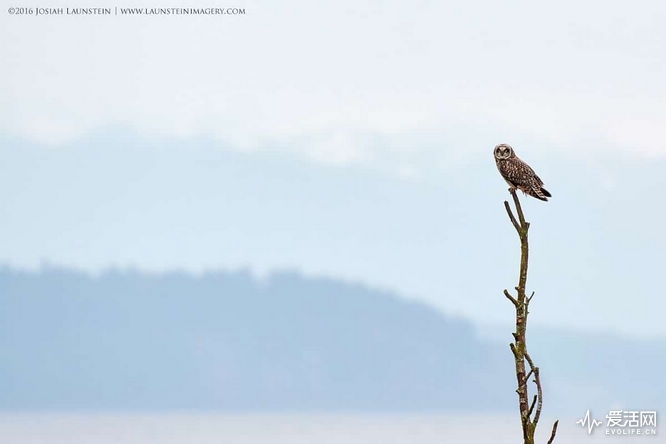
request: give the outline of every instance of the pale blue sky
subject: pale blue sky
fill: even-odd
[[[338,2],[330,7],[304,2],[247,2],[234,4],[248,12],[238,17],[39,17],[0,15],[0,131],[2,135],[0,262],[20,267],[37,267],[42,260],[94,270],[113,265],[150,269],[183,268],[193,270],[247,267],[261,273],[282,267],[356,280],[396,290],[482,322],[505,322],[512,316],[500,289],[514,285],[518,247],[501,206],[507,190],[491,163],[494,144],[507,141],[538,171],[555,197],[547,204],[531,201],[525,205],[533,224],[533,259],[530,282],[537,294],[534,322],[555,326],[610,330],[639,335],[665,334],[662,278],[666,237],[663,232],[666,155],[665,4],[651,2],[629,9],[624,2],[562,2],[545,6],[520,2]]]

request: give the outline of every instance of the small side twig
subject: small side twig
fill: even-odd
[[[534,364],[531,358],[528,353],[525,353],[525,357],[530,367],[534,373],[534,380],[537,390],[537,405],[533,420],[534,427],[536,427],[540,417],[542,406],[542,390],[539,373],[539,368],[534,366]]]
[[[509,292],[505,289],[504,292],[505,297],[506,297],[515,305],[513,306],[518,306],[518,302],[515,298],[511,296]]]
[[[512,212],[508,202],[504,201],[505,208],[513,225],[516,230],[520,233],[520,230],[521,226],[519,225]]]
[[[525,228],[525,229],[529,228],[529,223],[525,221],[524,215],[518,198],[515,192],[515,189],[513,189],[510,191],[517,211],[520,223],[520,226]]]
[[[532,367],[529,372],[525,377],[525,378],[524,382],[526,385],[530,377],[534,372],[534,370]]]
[[[560,420],[556,420],[553,425],[550,437],[547,443],[548,444],[552,444],[554,440],[556,434],[559,421]]]
[[[529,304],[533,298],[535,293],[534,290],[528,298],[527,296],[527,305],[529,305]]]
[[[529,417],[531,416],[537,400],[537,395],[534,395],[532,402],[530,405],[527,415]]]

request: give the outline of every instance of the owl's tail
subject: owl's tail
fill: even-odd
[[[548,201],[547,197],[548,198],[553,196],[551,194],[549,191],[542,187],[538,188],[533,190],[533,196],[543,201]]]

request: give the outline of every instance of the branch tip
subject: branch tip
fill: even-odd
[[[548,444],[552,444],[554,440],[556,434],[559,421],[560,420],[556,420],[553,425],[553,426],[550,438],[547,443]]]
[[[504,201],[504,205],[507,213],[512,223],[512,224],[518,233],[520,234],[521,226],[516,219],[514,215],[508,202],[509,201]]]

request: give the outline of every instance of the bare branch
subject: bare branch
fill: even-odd
[[[511,296],[509,292],[505,289],[504,291],[504,295],[512,302],[514,306],[518,306],[518,302],[515,298]]]
[[[520,231],[521,227],[518,223],[513,214],[509,205],[508,201],[504,201],[505,208],[510,219],[514,227],[520,235]]]
[[[532,413],[536,403],[537,399],[537,395],[534,395],[532,402],[530,405],[527,415],[529,417],[530,417]]]
[[[530,226],[528,225],[530,224],[526,223],[520,202],[516,194],[516,190],[511,188],[510,192],[512,196],[518,215],[521,227]]]
[[[531,368],[529,372],[525,377],[525,384],[527,383],[530,377],[534,372],[534,368]]]
[[[518,353],[516,349],[515,344],[511,343],[509,345],[512,352],[514,356],[514,357],[518,358]]]
[[[510,189],[517,216],[517,220],[508,201],[504,201],[504,205],[509,218],[519,237],[521,250],[520,269],[518,284],[515,288],[517,297],[513,297],[505,288],[504,296],[511,301],[515,308],[516,316],[516,330],[512,334],[514,342],[509,344],[514,357],[516,374],[518,385],[517,390],[524,444],[534,444],[534,435],[541,413],[543,402],[543,396],[539,370],[527,352],[526,341],[526,333],[529,304],[534,296],[534,291],[526,297],[526,288],[529,252],[528,239],[528,232],[530,225],[525,219],[523,211],[515,189]],[[533,376],[537,392],[529,403],[528,385],[529,380]],[[555,437],[558,422],[556,420],[548,444],[552,444]],[[526,366],[530,367],[526,373]]]
[[[529,297],[527,297],[527,304],[529,304],[534,296],[535,292],[533,291]]]
[[[531,358],[527,352],[524,353],[525,358],[527,361],[532,371],[535,370],[536,367],[535,367],[533,362]]]
[[[556,420],[553,425],[550,438],[549,439],[547,443],[548,444],[552,444],[554,440],[556,434],[559,421],[560,420]]]
[[[529,354],[525,353],[525,358],[528,362],[531,368],[534,372],[534,381],[537,388],[537,405],[533,421],[534,427],[538,422],[540,417],[542,406],[542,390],[539,373],[539,368],[535,366]]]

